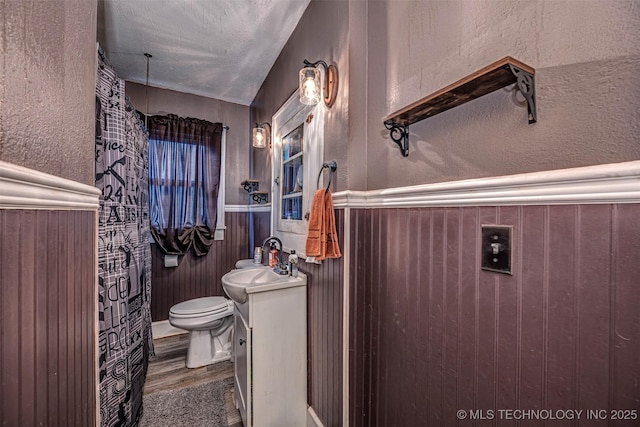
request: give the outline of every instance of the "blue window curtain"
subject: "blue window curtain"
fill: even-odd
[[[222,124],[191,118],[182,118],[174,115],[148,117],[149,129],[149,168],[150,220],[151,232],[157,244],[167,254],[183,255],[192,248],[197,257],[207,254],[213,242],[217,215],[217,200],[220,180]]]

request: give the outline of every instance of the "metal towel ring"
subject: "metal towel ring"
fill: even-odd
[[[334,160],[324,163],[323,163],[318,175],[316,187],[317,188],[319,189],[320,185],[320,180],[322,176],[322,174],[325,168],[329,169],[330,173],[329,174],[329,180],[326,188],[325,191],[329,190],[331,184],[331,180],[333,175],[337,168],[337,164],[336,160]]]

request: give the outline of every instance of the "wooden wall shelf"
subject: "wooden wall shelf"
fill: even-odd
[[[259,191],[259,181],[255,180],[247,179],[241,183],[241,187],[248,192],[250,197],[254,202],[259,203],[268,203],[269,192],[265,191]]]
[[[515,83],[527,102],[528,112],[528,120],[530,124],[536,122],[535,93],[535,86],[534,81],[535,69],[511,57],[505,57],[436,92],[397,111],[384,118],[384,125],[390,132],[391,139],[400,147],[403,156],[408,157],[409,125],[433,116],[504,87]]]

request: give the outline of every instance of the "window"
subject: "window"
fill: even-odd
[[[203,188],[203,175],[197,173],[197,154],[204,155],[203,151],[192,144],[151,139],[149,140],[150,162],[149,175],[151,216],[156,217],[163,228],[177,228],[185,226],[192,227],[197,223],[208,222],[207,212],[197,208],[206,204]],[[174,197],[180,198],[174,204]],[[196,219],[196,212],[202,217]]]
[[[149,147],[149,180],[151,232],[156,243],[168,254],[185,254],[192,246],[197,256],[206,255],[214,239],[222,237],[223,220],[224,216],[224,192],[218,189],[224,185],[222,169],[224,153],[223,132],[221,123],[215,124],[196,119],[186,119],[170,116],[151,116]]]
[[[282,145],[282,161],[283,165],[282,176],[282,200],[281,219],[300,221],[303,219],[303,188],[304,184],[303,151],[303,126],[300,125],[283,138]]]

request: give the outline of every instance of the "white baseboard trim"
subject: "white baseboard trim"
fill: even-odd
[[[527,205],[594,204],[603,204],[636,203],[640,202],[640,161],[627,162],[505,176],[401,187],[367,191],[343,191],[332,194],[335,208],[437,207]]]
[[[152,322],[152,335],[153,339],[158,339],[176,335],[185,334],[189,332],[182,329],[176,328],[171,325],[168,320]]]
[[[317,415],[314,410],[311,406],[308,406],[307,417],[307,427],[324,427],[323,423],[322,422]]]
[[[101,191],[95,187],[2,161],[0,161],[0,209],[29,209],[52,210],[98,210]]]

